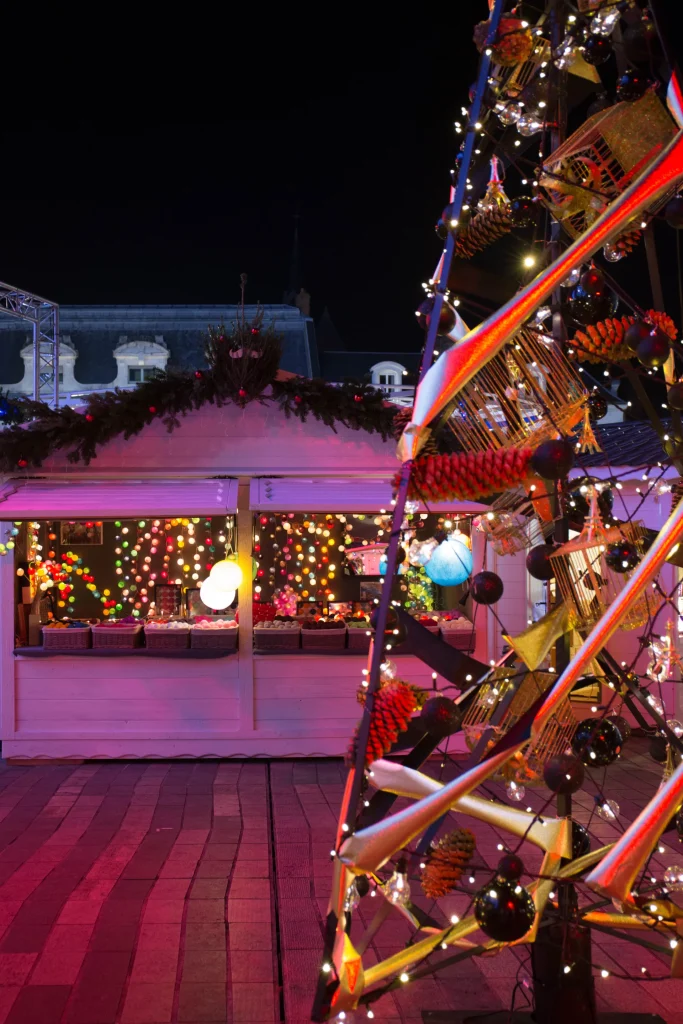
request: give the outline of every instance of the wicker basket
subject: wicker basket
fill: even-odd
[[[91,633],[90,626],[81,628],[62,629],[48,628],[42,628],[42,645],[45,650],[81,650],[91,648]]]
[[[190,629],[188,625],[186,628],[155,628],[145,629],[145,644],[148,649],[159,650],[171,650],[186,649],[189,645]]]
[[[191,628],[190,633],[190,645],[193,649],[216,650],[237,650],[238,628]]]
[[[441,628],[441,637],[447,644],[456,649],[468,652],[474,650],[476,643],[475,633],[473,628],[465,629],[445,629]]]
[[[94,626],[91,630],[92,634],[92,648],[107,649],[129,649],[141,646],[142,642],[142,624],[123,627]]]
[[[299,649],[300,643],[301,629],[281,629],[253,628],[255,647],[262,650],[292,650]]]
[[[375,632],[368,627],[368,629],[352,628],[348,628],[348,648],[357,652],[369,652],[370,644]]]
[[[320,650],[343,649],[345,645],[345,641],[347,630],[345,626],[343,628],[327,630],[302,629],[301,633],[302,637],[302,648],[310,650]]]

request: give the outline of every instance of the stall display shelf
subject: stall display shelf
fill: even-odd
[[[89,649],[91,645],[91,630],[89,625],[81,628],[69,628],[61,629],[44,627],[42,630],[43,648],[47,650],[59,650],[68,651]]]
[[[136,625],[118,627],[114,626],[93,626],[91,630],[92,634],[93,648],[100,648],[104,649],[119,648],[124,649],[133,648],[143,645],[142,624]]]
[[[237,646],[238,628],[201,628],[193,626],[190,631],[190,645],[192,649],[207,650],[235,650]]]
[[[189,647],[190,626],[174,625],[173,627],[153,626],[145,627],[145,643],[147,648],[151,650],[179,650]]]

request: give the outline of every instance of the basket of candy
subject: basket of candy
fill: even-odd
[[[472,622],[459,612],[442,613],[440,622],[441,634],[442,639],[451,646],[460,650],[467,651],[474,650],[476,641],[474,628]]]
[[[336,619],[331,620],[318,619],[303,622],[301,632],[303,649],[314,650],[344,649],[347,631],[345,621]]]
[[[189,646],[190,628],[189,623],[173,620],[153,620],[145,622],[145,642],[148,649],[165,650],[185,649]]]
[[[431,633],[438,634],[439,630],[439,618],[436,613],[432,615],[422,614],[414,616],[417,621]]]
[[[301,627],[298,621],[290,618],[262,622],[253,630],[255,647],[262,650],[281,649],[293,650],[299,648],[300,644]]]
[[[48,650],[81,650],[91,648],[91,628],[89,623],[78,620],[72,621],[54,621],[42,627],[43,649]]]
[[[142,645],[142,625],[136,618],[129,616],[117,621],[112,621],[91,627],[93,648],[104,649],[128,649],[137,647]]]
[[[374,636],[374,632],[370,625],[369,619],[363,617],[362,619],[356,618],[347,621],[348,637],[348,649],[356,651],[360,653],[369,651],[371,641]]]
[[[237,646],[238,626],[234,620],[219,620],[197,619],[190,630],[190,645],[192,649],[235,650]]]

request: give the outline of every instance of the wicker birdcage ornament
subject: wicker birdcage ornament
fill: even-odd
[[[525,329],[462,389],[448,423],[464,451],[484,451],[490,449],[533,446],[561,432],[567,435],[581,421],[586,393],[578,374],[552,339],[535,330]]]
[[[628,523],[607,527],[603,523],[598,510],[596,489],[592,488],[590,513],[579,536],[563,545],[549,556],[555,571],[556,584],[567,606],[576,614],[580,628],[593,626],[618,595],[631,575],[630,571],[616,572],[607,565],[605,557],[608,546],[626,539],[635,544],[639,552],[643,553],[644,531],[639,523]],[[644,625],[652,611],[647,593],[631,605],[621,625],[622,629],[634,629]]]
[[[526,60],[514,66],[506,77],[501,66],[499,73],[496,77],[503,80],[502,90],[507,97],[514,98],[518,97],[533,80],[544,66],[548,64],[551,58],[551,50],[550,43],[542,38],[536,41],[530,56]]]
[[[543,162],[539,178],[539,197],[572,238],[576,238],[589,228],[610,202],[626,188],[648,166],[675,135],[676,128],[666,109],[653,91],[649,91],[637,102],[621,102],[592,116]],[[649,212],[664,204],[673,192],[667,192]]]
[[[509,731],[538,698],[557,681],[557,676],[549,671],[532,671],[506,666],[494,669],[487,683],[481,686],[475,700],[470,706],[463,720],[462,727],[468,745],[472,750],[488,727],[493,731],[490,747]],[[543,728],[538,738],[530,742],[503,767],[500,777],[526,785],[540,784],[543,778],[543,767],[548,758],[567,749],[571,741],[577,722],[567,698],[559,707],[555,714]],[[501,720],[493,726],[490,721],[499,704],[510,700]]]
[[[539,517],[532,500],[522,488],[513,488],[499,495],[491,505],[489,511],[476,519],[474,523],[475,527],[483,533],[497,555],[511,555],[527,549],[546,538],[553,529],[554,522],[545,523]]]

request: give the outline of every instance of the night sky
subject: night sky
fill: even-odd
[[[25,149],[20,159],[4,161],[5,192],[17,200],[5,205],[0,243],[0,278],[63,303],[233,303],[239,300],[239,273],[249,274],[247,301],[280,302],[288,281],[295,212],[300,212],[302,282],[311,294],[313,315],[317,320],[326,304],[348,348],[418,349],[421,341],[413,313],[422,296],[420,282],[432,272],[441,247],[432,228],[448,198],[449,172],[460,141],[452,129],[476,72],[476,51],[470,39],[475,7],[467,2],[458,13],[468,30],[457,46],[457,60],[447,59],[449,48],[435,30],[398,49],[386,70],[350,71],[350,66],[375,67],[370,57],[326,69],[321,63],[304,78],[273,74],[271,98],[263,113],[282,115],[202,123],[127,119],[104,131],[105,119],[36,126],[57,134],[49,159],[33,163]],[[240,105],[227,96],[225,107],[233,110]]]

